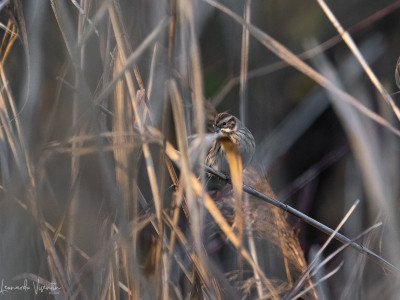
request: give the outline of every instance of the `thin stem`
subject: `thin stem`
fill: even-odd
[[[243,183],[243,191],[259,199],[269,203],[299,218],[308,224],[329,235],[334,234],[335,239],[342,243],[349,243],[350,246],[359,252],[365,255],[372,260],[391,272],[400,274],[400,269],[384,259],[372,251],[359,244],[354,242],[345,236],[339,233],[335,233],[335,231],[327,226],[317,221],[292,207],[264,194],[249,186]],[[210,167],[205,166],[205,170],[210,173],[218,177],[228,183],[230,183],[230,177],[217,171]]]

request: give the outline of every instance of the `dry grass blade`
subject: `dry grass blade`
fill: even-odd
[[[396,62],[395,75],[395,79],[397,87],[400,89],[400,58],[399,56],[397,63]]]
[[[329,244],[333,239],[334,237],[342,227],[347,220],[360,202],[358,199],[351,207],[335,229],[333,233],[330,235],[328,239],[321,248],[318,252],[317,255],[321,255],[324,250]]]
[[[243,208],[242,197],[242,189],[243,181],[242,162],[241,157],[237,148],[235,144],[227,137],[222,136],[218,140],[222,144],[226,154],[226,158],[229,164],[229,168],[231,177],[234,194],[235,200],[235,213],[238,232],[239,247],[241,247],[243,238],[243,216],[242,212]]]
[[[316,269],[312,271],[311,275],[314,276],[318,270],[319,269],[330,261],[340,252],[347,248],[351,244],[347,243],[345,244],[344,244],[333,252],[328,256],[319,264],[314,268]],[[382,226],[382,223],[377,223],[361,233],[354,238],[350,240],[353,242],[354,242],[360,239],[371,232],[372,231]]]
[[[99,33],[92,20],[88,17],[86,12],[85,9],[82,8],[76,0],[71,0],[71,1],[78,10],[80,15],[84,16],[87,22],[92,26],[94,31],[97,34],[95,35],[99,35]]]
[[[394,112],[400,122],[400,111],[389,94],[380,82],[369,66],[348,32],[342,27],[337,19],[333,13],[326,4],[324,0],[316,0],[321,7],[331,22],[348,46],[363,68],[373,84],[375,85],[376,89],[380,92],[384,99],[390,106]]]
[[[190,177],[191,171],[191,167],[189,157],[188,149],[186,132],[187,130],[185,124],[186,124],[182,104],[182,100],[180,95],[175,81],[172,80],[168,82],[169,95],[170,94],[174,119],[176,134],[178,142],[178,150],[182,153],[181,157],[182,165],[181,163],[182,179],[184,182],[184,186],[186,193],[187,200],[189,205],[189,211],[191,215],[192,223],[197,225],[199,221],[198,210],[197,206],[194,201],[193,191],[191,187],[190,182],[186,182],[186,179]],[[192,229],[195,230],[194,235],[195,239],[200,236],[199,228],[197,227]],[[196,245],[199,246],[201,241],[197,240],[198,244]]]
[[[182,182],[183,182],[189,209],[191,229],[195,243],[196,251],[201,260],[203,256],[202,253],[201,236],[200,221],[199,210],[195,199],[194,194],[190,180],[191,172],[191,168],[188,153],[185,119],[182,104],[182,100],[175,81],[169,81],[168,85],[169,93],[171,97],[172,107],[175,126],[176,134],[179,149],[182,154],[181,159]],[[204,266],[206,264],[201,263],[200,266]],[[205,273],[203,269],[200,273]],[[207,278],[203,278],[207,281]]]
[[[125,144],[129,145],[129,144],[133,145],[133,141],[132,138],[122,135],[116,135],[113,137],[114,151],[114,158],[116,162],[115,175],[116,173],[116,180],[123,197],[123,203],[125,218],[129,215],[129,206],[128,204],[131,199],[130,177],[127,171],[128,169],[130,149],[121,146]],[[123,82],[119,81],[116,85],[114,93],[114,105],[113,131],[116,132],[133,132],[133,123],[134,125],[133,113],[126,100],[126,96],[124,90],[125,87]],[[118,73],[122,66],[122,58],[120,53],[117,53],[114,62],[114,73]]]
[[[77,92],[73,94],[74,99],[79,99],[79,101],[74,101],[75,110],[77,111],[75,114],[72,129],[73,134],[84,131],[79,125],[81,125],[81,120],[79,120],[80,115],[83,112],[87,112],[87,107],[91,113],[91,103],[92,97],[91,92],[86,80],[86,77],[82,69],[84,62],[84,57],[82,57],[83,49],[84,44],[78,45],[80,44],[76,41],[81,38],[83,34],[83,15],[79,15],[77,31],[73,26],[75,26],[74,22],[70,16],[65,2],[58,0],[51,0],[51,5],[60,30],[64,40],[65,45],[68,51],[69,57],[72,63],[73,69],[75,73],[74,80],[74,90]],[[69,67],[69,63],[65,66]],[[66,67],[65,72],[68,71]]]
[[[97,9],[92,19],[91,20],[91,26],[86,26],[84,31],[83,31],[81,36],[77,43],[76,50],[77,51],[86,43],[88,39],[92,34],[94,31],[98,36],[97,26],[101,25],[100,21],[101,22],[103,18],[107,15],[108,7],[108,6],[112,4],[112,0],[103,0],[105,1],[101,1],[101,4]]]
[[[240,83],[240,118],[242,123],[246,125],[246,121],[247,115],[246,117],[247,91],[247,76],[248,70],[249,48],[249,32],[245,26],[243,26],[242,35],[242,46],[241,53],[242,51],[241,60]],[[250,23],[251,0],[246,0],[244,4],[244,18],[247,23]]]
[[[204,142],[205,131],[204,124],[205,120],[205,116],[203,96],[203,79],[200,53],[195,25],[195,20],[192,1],[176,0],[178,1],[171,1],[172,18],[169,29],[168,62],[172,68],[175,41],[174,40],[177,27],[181,29],[179,38],[181,39],[182,45],[186,47],[184,51],[188,51],[188,55],[183,56],[189,61],[188,69],[184,73],[188,78],[187,83],[192,92],[192,98],[194,121],[195,131],[201,141]],[[203,210],[202,206],[197,206],[198,210],[195,212],[191,210],[195,208],[195,202],[189,203],[189,209],[191,216],[191,228],[201,226],[200,218],[203,214]],[[206,261],[200,242],[201,238],[201,228],[192,229],[198,258],[202,264]],[[201,161],[205,161],[206,149],[202,146],[199,153]],[[205,285],[212,286],[208,277],[204,277]],[[200,172],[202,185],[204,187],[204,172]],[[189,175],[187,184],[191,185],[191,180]],[[180,27],[176,26],[179,17]],[[215,289],[215,293],[214,298],[218,294]],[[188,159],[183,156],[183,160]],[[179,123],[175,123],[176,127]]]
[[[72,27],[72,24],[66,20],[68,14],[65,14],[65,13],[67,9],[65,5],[64,1],[56,0],[51,0],[51,5],[56,19],[68,51],[71,57],[74,59],[73,54],[74,54],[73,47],[73,43],[76,39],[75,35],[73,33],[74,31]]]
[[[159,189],[157,183],[153,161],[148,144],[144,143],[143,146],[143,151],[147,167],[147,170],[151,188],[154,198],[157,216],[159,223],[160,229],[162,226],[162,204],[160,198]],[[142,118],[139,113],[136,101],[136,95],[135,91],[132,77],[129,71],[125,71],[126,82],[131,100],[132,105],[136,124],[138,125],[138,128],[141,135],[145,134]],[[117,42],[121,55],[123,64],[126,64],[127,58],[125,47],[125,43],[123,40],[122,32],[120,26],[117,16],[113,7],[110,7],[109,10],[111,22],[114,30]],[[125,70],[123,69],[121,72]]]
[[[100,104],[111,92],[116,84],[122,77],[126,76],[126,72],[135,64],[137,60],[140,56],[154,41],[159,35],[168,23],[166,19],[162,19],[159,24],[144,40],[125,60],[123,65],[117,74],[113,78],[111,82],[103,89],[101,93],[93,102],[96,104]]]
[[[23,6],[21,0],[16,0],[18,1],[14,1],[14,8],[17,16],[17,24],[10,20],[8,21],[7,28],[10,30],[7,30],[7,34],[4,35],[2,44],[1,48],[5,47],[7,49],[0,55],[2,62],[2,74],[3,80],[5,76],[3,68],[3,65],[14,43],[14,38],[17,38],[17,36],[14,37],[11,32],[18,31],[18,37],[20,37],[23,43],[26,62],[26,71],[27,75],[25,79],[25,85],[24,98],[23,103],[19,111],[16,110],[16,105],[12,99],[9,89],[8,84],[3,86],[6,87],[9,98],[10,99],[9,104],[12,110],[13,115],[10,119],[11,121],[15,121],[17,127],[17,131],[22,139],[20,121],[16,118],[21,114],[28,102],[30,94],[31,82],[31,71],[32,73],[30,52],[32,51],[28,42],[28,38],[26,24],[24,14]],[[9,42],[5,43],[9,35],[11,35]],[[38,15],[39,19],[42,16]],[[18,30],[16,25],[17,25],[18,23]],[[39,69],[34,71],[40,71]]]
[[[188,27],[189,31],[188,44],[189,42],[190,76],[190,84],[193,94],[193,98],[196,132],[201,142],[203,142],[205,134],[205,130],[204,126],[205,120],[205,111],[204,107],[202,71],[199,49],[196,38],[195,19],[193,13],[193,9],[192,2],[180,0],[179,5],[183,17],[184,15],[184,21]],[[205,161],[206,151],[205,147],[201,147],[200,156],[200,161]],[[204,182],[204,172],[201,172],[201,181]]]
[[[313,260],[309,265],[307,269],[304,273],[298,280],[297,284],[296,285],[288,295],[285,299],[292,299],[292,298],[296,292],[297,293],[300,289],[304,283],[309,277],[309,274],[317,267],[316,264],[317,264],[322,253],[326,248],[350,216],[355,209],[359,202],[359,200],[357,200],[352,206],[335,229],[316,254]]]
[[[8,140],[8,143],[13,153],[15,161],[21,174],[29,173],[30,183],[33,188],[34,184],[34,179],[32,175],[30,160],[26,151],[25,142],[25,138],[22,131],[20,122],[17,117],[18,115],[15,102],[5,72],[4,66],[12,47],[18,36],[9,32],[16,32],[17,29],[10,20],[6,26],[11,30],[7,31],[3,38],[0,49],[0,71],[1,85],[2,87],[0,95],[0,116],[1,124],[0,129],[4,130]],[[8,117],[7,107],[10,107],[12,117]],[[16,130],[12,128],[11,123],[14,119],[15,122]]]
[[[146,89],[147,93],[146,95],[149,100],[151,97],[153,85],[154,78],[157,59],[158,49],[159,47],[157,42],[154,46],[153,51],[152,59],[151,61],[149,78],[147,87]]]
[[[148,144],[145,141],[142,146],[144,158],[145,160],[147,173],[150,184],[150,188],[153,195],[158,225],[157,223],[158,231],[160,236],[159,243],[163,240],[163,232],[162,211],[163,207],[162,198],[160,194],[153,158]],[[109,6],[109,12],[112,28],[113,28],[119,52],[121,56],[122,64],[126,66],[127,58],[127,44],[124,38],[124,28],[121,24],[121,19],[117,17],[121,15],[118,3],[114,2],[114,6]],[[140,135],[145,136],[144,120],[140,113],[138,99],[137,99],[132,75],[130,71],[125,71],[125,79],[133,111],[134,119],[139,131]],[[131,280],[131,285],[135,286],[135,281]],[[160,252],[156,256],[161,258],[161,253]],[[159,252],[161,251],[161,247],[157,247],[158,251]],[[129,271],[125,274],[129,277]],[[168,278],[164,278],[165,281],[168,281]],[[164,261],[164,266],[168,263]],[[166,258],[163,255],[162,258]],[[156,266],[159,267],[158,263]]]
[[[250,218],[245,218],[246,225],[247,229],[246,232],[248,236],[249,250],[252,257],[252,258],[256,264],[259,264],[258,259],[258,257],[256,245],[253,234],[252,222],[248,219]],[[264,292],[262,287],[262,283],[258,274],[259,273],[254,273],[254,278],[256,282],[257,292],[260,299],[264,299]],[[249,205],[249,199],[248,194],[244,194],[244,203],[247,208]],[[286,262],[286,257],[285,259],[285,264]]]
[[[333,270],[327,274],[322,278],[316,282],[312,285],[308,287],[301,292],[294,296],[295,297],[289,298],[292,300],[298,299],[307,293],[318,285],[324,281],[328,279],[339,271],[343,264],[343,262],[341,262],[338,267],[337,267]]]
[[[67,219],[71,221],[68,224],[68,236],[73,240],[75,240],[77,232],[77,213],[80,206],[79,199],[80,187],[78,183],[79,182],[80,166],[80,156],[75,154],[82,144],[76,140],[71,145],[72,152],[71,152],[70,175],[70,180],[72,188],[72,196],[69,205],[69,209],[67,213]],[[70,247],[67,248],[66,263],[67,274],[68,278],[74,278],[75,269],[74,271],[75,261],[75,251]],[[76,126],[82,106],[78,93],[73,94],[72,117],[72,126]],[[82,75],[80,72],[80,68],[75,68],[75,72],[74,76],[75,84],[74,86],[76,90],[80,90]],[[77,30],[78,38],[81,34],[83,29],[83,17],[81,14],[78,19]],[[75,60],[75,66],[82,66],[84,58],[80,55]],[[72,41],[68,41],[71,43],[70,48],[73,47]],[[78,136],[84,130],[79,130]],[[70,55],[73,55],[72,50],[70,50]],[[62,16],[61,18],[66,18]],[[67,44],[67,37],[66,42]]]
[[[320,262],[318,264],[312,272],[311,276],[316,276],[316,275],[320,269],[335,257],[342,251],[347,248],[350,244],[346,243],[344,244],[329,255],[323,260]],[[381,223],[377,223],[361,233],[350,241],[354,242],[365,236],[375,229],[381,226],[383,224]],[[365,257],[361,257],[361,261],[365,259]],[[357,273],[358,269],[354,269]],[[321,280],[317,281],[321,283]]]
[[[100,147],[94,146],[79,146],[81,147],[75,149],[71,147],[60,147],[54,148],[54,151],[58,153],[64,153],[72,155],[77,157],[80,156],[85,156],[97,153],[100,149],[103,153],[127,150],[131,151],[138,147],[140,145],[132,144],[132,142],[117,142],[113,145],[105,146],[98,148]]]
[[[250,33],[267,48],[279,57],[312,79],[320,85],[333,93],[341,99],[354,107],[363,114],[389,130],[398,136],[400,136],[400,130],[397,129],[381,116],[377,114],[358,101],[357,99],[335,86],[332,82],[309,66],[300,59],[281,44],[270,36],[253,25],[246,22],[231,10],[224,6],[212,0],[202,0],[213,6],[230,16],[240,24],[246,26]]]
[[[9,145],[18,165],[20,162],[18,156],[17,148],[16,143],[17,142],[15,134],[8,117],[7,107],[7,103],[13,104],[9,88],[8,82],[4,68],[4,65],[8,55],[14,43],[18,36],[16,32],[16,29],[10,21],[7,26],[9,29],[3,37],[0,49],[1,51],[0,69],[1,87],[2,85],[0,96],[0,114],[1,128],[8,140]],[[13,32],[14,34],[10,33]]]
[[[55,248],[55,246],[50,237],[46,229],[42,227],[41,231],[41,235],[43,242],[45,248],[49,255],[48,254],[47,260],[51,270],[53,276],[58,279],[58,281],[61,285],[62,288],[67,295],[71,294],[70,286],[67,277],[66,271],[64,269],[58,254]]]

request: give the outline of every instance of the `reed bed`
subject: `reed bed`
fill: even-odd
[[[399,112],[396,93],[400,87],[398,32],[394,31],[400,2],[349,1],[345,7],[320,0],[307,2],[309,9],[284,1],[278,4],[256,1],[173,0],[159,1],[88,0],[12,1],[0,1],[0,281],[0,299],[397,299],[400,295],[400,229],[397,216],[399,209]],[[217,112],[227,111],[238,116],[255,135],[257,147],[253,163],[244,170],[236,147],[227,139],[219,138],[226,150],[230,168],[229,177],[204,165],[206,153],[216,136],[208,134]],[[219,181],[219,189],[210,191],[206,188],[210,177]],[[353,26],[342,25],[342,18]],[[350,18],[345,12],[355,12]]]

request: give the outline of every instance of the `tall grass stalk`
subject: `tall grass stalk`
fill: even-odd
[[[21,299],[269,299],[316,299],[330,294],[347,298],[358,293],[341,279],[357,280],[357,289],[376,294],[382,289],[391,296],[399,295],[398,223],[395,218],[398,194],[398,160],[386,161],[397,153],[400,132],[392,118],[400,115],[394,102],[366,61],[374,61],[384,50],[384,44],[376,51],[364,54],[364,44],[358,48],[349,33],[367,27],[400,7],[399,1],[374,13],[346,31],[324,1],[318,0],[323,12],[315,5],[322,18],[324,12],[340,34],[297,55],[271,35],[276,21],[260,22],[260,11],[270,16],[280,8],[248,0],[225,5],[211,0],[122,1],[116,0],[52,0],[45,2],[15,0],[0,2],[0,246],[0,278],[8,287],[43,285],[40,295],[28,290],[14,289],[9,291],[10,297]],[[258,140],[267,141],[267,135],[282,146],[259,142],[253,163],[244,170],[237,146],[229,139],[208,131],[217,111],[227,110],[238,115]],[[315,162],[310,160],[320,141],[313,140],[296,162],[290,161],[291,153],[301,150],[299,141],[316,128],[332,105],[338,128],[344,131],[340,146],[335,144]],[[358,70],[347,81],[343,63],[336,69],[321,54],[339,45],[341,37],[347,42],[349,55],[357,59],[388,106],[370,101],[371,95],[358,86],[361,76]],[[289,72],[288,65],[301,72],[287,80],[295,85],[300,75],[303,84],[323,87],[308,100],[296,98],[297,108],[289,112],[289,92],[263,83],[261,88],[254,82]],[[206,154],[213,141],[223,144],[230,170],[229,176],[204,165]],[[311,194],[323,188],[324,176],[339,168],[343,160],[350,163],[345,178],[330,180],[328,192]],[[340,206],[342,220],[326,208],[329,199],[341,201],[339,184],[349,205],[360,198],[359,207]],[[309,201],[314,197],[322,202],[313,206],[282,202],[275,195],[282,195],[282,201],[293,201],[300,190]],[[321,240],[311,243],[304,224],[311,225]],[[320,211],[328,211],[328,225],[313,216]],[[284,120],[270,136],[267,128],[279,118]],[[318,249],[316,257],[306,260],[310,246]],[[220,189],[211,190],[209,183],[214,179],[221,183]],[[269,92],[280,94],[279,102],[269,98]],[[358,259],[356,266],[349,266],[349,257]],[[326,89],[331,102],[326,99],[322,89]],[[278,107],[287,107],[284,116]],[[310,58],[314,68],[304,61]],[[272,53],[278,61],[269,60]],[[265,48],[271,52],[263,56]]]

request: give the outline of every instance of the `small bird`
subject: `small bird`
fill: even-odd
[[[236,145],[241,157],[243,169],[250,163],[255,151],[255,143],[254,138],[250,131],[246,128],[238,118],[225,112],[224,112],[217,115],[213,125],[214,131],[220,135],[227,137]],[[214,169],[224,173],[229,174],[229,166],[225,156],[225,152],[221,143],[217,140],[215,140],[210,148],[206,157],[206,164]]]

